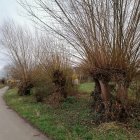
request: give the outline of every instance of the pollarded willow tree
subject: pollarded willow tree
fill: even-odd
[[[2,37],[1,38],[1,42],[3,47],[6,51],[6,53],[11,63],[11,69],[10,67],[11,76],[17,80],[20,80],[19,90],[19,94],[21,95],[25,95],[30,94],[30,90],[32,87],[32,71],[35,65],[35,60],[33,55],[33,51],[34,41],[32,34],[26,29],[24,29],[20,26],[18,26],[12,22],[11,23],[5,22],[1,28]]]
[[[44,75],[44,78],[42,79],[46,79],[45,85],[48,86],[50,85],[54,87],[55,88],[51,91],[53,95],[54,94],[61,95],[61,97],[66,98],[68,98],[67,97],[71,91],[67,91],[73,88],[72,79],[73,69],[72,71],[71,61],[68,57],[69,54],[65,54],[67,53],[63,50],[62,44],[57,43],[57,41],[45,36],[42,36],[41,39],[36,48],[36,52],[37,56],[36,56],[39,66],[41,70]]]
[[[20,5],[23,6],[37,24],[46,30],[50,29],[67,41],[77,52],[77,54],[80,54],[80,59],[84,67],[93,78],[95,82],[95,92],[101,99],[106,112],[108,112],[110,104],[111,98],[111,93],[109,87],[109,83],[113,78],[117,84],[117,91],[116,95],[117,99],[122,104],[127,100],[128,88],[131,82],[136,75],[137,74],[139,65],[138,62],[140,58],[140,0],[75,0],[35,0],[32,4],[27,0],[20,0]]]

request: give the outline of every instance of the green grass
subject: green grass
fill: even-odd
[[[94,90],[94,83],[93,82],[89,82],[87,83],[83,83],[79,85],[79,89],[77,89],[81,92],[90,93]]]
[[[2,84],[0,84],[0,85],[0,89],[4,87],[6,86]]]
[[[4,98],[8,105],[21,115],[23,117],[51,138],[57,140],[139,140],[138,135],[138,128],[136,132],[132,132],[124,127],[118,124],[114,123],[108,123],[97,126],[93,123],[93,118],[90,112],[90,108],[88,99],[83,98],[79,99],[77,99],[74,97],[70,97],[58,107],[56,108],[46,104],[36,103],[33,97],[32,96],[24,97],[19,97],[17,94],[17,90],[15,89],[11,89],[13,90],[9,90],[5,95]]]

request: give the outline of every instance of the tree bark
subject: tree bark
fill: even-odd
[[[118,86],[117,95],[117,99],[122,103],[126,103],[127,102],[128,94],[128,88],[129,86],[125,84],[121,83],[119,83]]]
[[[101,89],[101,95],[102,99],[105,104],[106,106],[107,104],[110,100],[110,92],[108,82],[107,82],[103,80],[99,80],[100,85]]]
[[[94,92],[97,93],[101,94],[101,89],[100,84],[98,79],[94,79],[95,85],[95,87]]]

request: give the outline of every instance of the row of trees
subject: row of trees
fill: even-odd
[[[61,0],[36,0],[32,3],[27,0],[20,0],[19,3],[28,13],[34,22],[46,32],[49,30],[54,33],[55,36],[64,42],[65,46],[62,47],[68,50],[72,48],[77,52],[71,55],[79,62],[79,65],[82,70],[92,77],[95,83],[95,89],[93,93],[95,104],[94,104],[96,112],[104,114],[109,118],[112,110],[115,110],[118,116],[122,116],[122,112],[127,112],[128,90],[133,80],[139,73],[140,67],[139,62],[140,64],[140,0],[68,0],[67,1]],[[19,29],[12,33],[11,28],[7,31],[8,26],[4,30],[5,38],[3,45],[12,48],[12,52],[9,48],[13,60],[14,58],[14,65],[22,69],[22,78],[26,86],[33,87],[28,85],[33,73],[33,67],[37,65],[50,76],[56,87],[61,87],[60,89],[63,96],[66,97],[66,92],[63,87],[67,84],[67,79],[70,69],[70,57],[67,57],[63,51],[59,45],[48,43],[48,39],[46,37],[37,35],[33,38],[27,31]],[[115,83],[115,100],[109,85],[110,82]],[[56,49],[51,49],[54,47],[60,50],[56,52]],[[36,53],[31,53],[34,49]],[[15,44],[9,44],[9,41]],[[19,60],[22,56],[21,63]],[[18,48],[15,48],[17,44]],[[61,72],[66,71],[68,72]]]
[[[51,92],[56,92],[61,93],[62,97],[67,98],[68,90],[68,88],[70,88],[73,86],[72,81],[72,76],[73,72],[72,67],[70,63],[70,59],[68,59],[67,54],[64,54],[63,46],[55,42],[45,36],[36,32],[35,35],[28,30],[11,22],[12,23],[6,23],[1,27],[1,31],[2,35],[1,42],[3,46],[6,50],[9,58],[11,62],[9,66],[8,71],[9,75],[16,80],[18,80],[18,86],[19,90],[18,91],[19,95],[29,95],[31,92],[31,88],[35,87],[40,89],[48,85],[53,86],[53,88]],[[40,94],[42,93],[37,93],[37,97],[41,100],[43,100],[39,98],[43,98]]]
[[[104,114],[110,114],[110,109],[112,105],[112,96],[109,85],[110,82],[116,82],[116,99],[117,104],[121,105],[122,110],[125,110],[125,106],[127,103],[128,94],[128,90],[133,79],[137,76],[140,69],[140,64],[139,66],[140,58],[140,0],[74,0],[53,0],[49,1],[41,0],[36,0],[32,3],[24,0],[20,0],[19,2],[21,6],[25,9],[32,18],[37,25],[46,30],[49,29],[62,38],[72,46],[77,52],[77,56],[80,60],[82,68],[94,79],[95,85],[94,97],[98,97],[97,106],[97,108],[102,108],[103,105],[103,112],[107,112]]]

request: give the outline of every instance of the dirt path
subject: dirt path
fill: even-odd
[[[8,87],[7,87],[0,89],[0,140],[50,140],[47,138],[42,134],[38,131],[32,127],[26,122],[18,116],[15,112],[8,108],[8,107],[5,103],[2,97],[5,92],[7,91]]]

